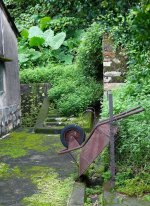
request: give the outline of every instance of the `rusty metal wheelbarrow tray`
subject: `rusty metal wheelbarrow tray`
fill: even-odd
[[[110,128],[110,124],[106,123],[108,124],[101,125],[97,127],[94,131],[94,132],[87,143],[83,146],[80,155],[79,172],[79,176],[81,176],[92,163],[98,156],[109,143],[110,138],[109,134]],[[117,127],[113,126],[113,134],[115,135],[117,132]]]

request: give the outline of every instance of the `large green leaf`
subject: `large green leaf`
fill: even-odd
[[[29,34],[28,30],[27,29],[23,29],[21,32],[21,36],[26,39],[28,38]]]
[[[66,37],[66,33],[62,32],[56,35],[51,39],[53,40],[49,42],[51,47],[52,47],[52,49],[56,50],[60,48],[60,47],[63,43]]]
[[[31,39],[33,37],[43,37],[43,32],[38,26],[34,26],[30,28],[29,31],[29,39]]]
[[[38,51],[37,51],[34,49],[30,49],[29,51],[31,55],[30,54],[31,58],[30,56],[31,60],[33,60],[34,61],[38,59],[42,56],[42,53]]]
[[[36,36],[32,37],[29,41],[29,45],[32,47],[33,46],[41,46],[45,41],[45,39],[41,37],[34,37]]]
[[[58,59],[62,62],[63,62],[68,65],[71,64],[72,64],[73,60],[73,55],[69,54],[64,54],[66,53],[62,52],[58,55]]]
[[[29,56],[29,54],[21,53],[19,54],[18,55],[19,61],[20,63],[24,63],[28,61],[29,59],[30,54]]]
[[[64,57],[65,64],[72,64],[73,60],[73,55],[69,54]]]
[[[51,19],[50,17],[42,17],[44,18],[40,19],[40,28],[43,30],[48,27],[49,23],[50,23]]]
[[[50,29],[49,29],[45,31],[44,34],[45,42],[45,46],[50,46],[53,38],[54,36],[54,31]]]

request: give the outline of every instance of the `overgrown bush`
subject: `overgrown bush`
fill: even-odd
[[[117,174],[116,179],[116,183],[117,191],[124,193],[130,196],[140,196],[144,194],[145,193],[149,193],[150,191],[150,174],[146,172],[142,171],[135,177],[134,173],[133,172],[129,167],[127,170],[126,168],[126,172],[124,171],[123,173],[123,171]]]
[[[150,100],[149,98],[145,96],[132,97],[129,95],[125,95],[124,97],[125,92],[123,91],[127,88],[125,88],[120,91],[116,91],[113,96],[114,102],[114,111],[116,114],[122,111],[130,109],[140,105],[145,109],[145,111],[139,114],[129,117],[126,119],[122,120],[118,123],[119,125],[119,136],[117,139],[116,146],[116,150],[117,154],[116,157],[119,165],[123,165],[125,164],[131,167],[135,168],[139,168],[143,167],[148,166],[150,152],[149,147],[150,149],[150,142],[149,138],[150,132],[149,122]],[[108,102],[105,102],[104,105],[103,110],[103,114],[108,114],[108,110],[107,106]]]
[[[102,38],[103,30],[101,30],[100,25],[95,23],[89,27],[82,40],[78,50],[77,59],[77,66],[82,69],[85,75],[89,76],[89,75],[99,80],[101,80],[103,77],[102,55]]]
[[[102,83],[97,83],[95,79],[101,80],[103,71],[99,68],[101,65],[102,58],[101,47],[101,33],[98,24],[93,24],[91,28],[86,32],[84,44],[82,42],[82,47],[87,46],[84,51],[81,46],[78,54],[79,56],[78,61],[80,58],[80,64],[76,64],[68,66],[61,65],[57,66],[50,64],[44,68],[42,66],[38,69],[28,69],[20,72],[21,76],[21,82],[26,83],[32,83],[49,82],[53,85],[48,94],[51,101],[55,103],[59,112],[65,115],[76,115],[85,110],[88,106],[92,105],[98,101],[100,101],[102,94]],[[79,43],[81,39],[83,31],[79,30],[74,31],[74,39],[70,38],[64,42],[64,45],[69,48],[69,51],[72,51]],[[65,63],[68,64],[69,62],[72,63],[71,56],[62,52],[58,51],[59,58],[64,58]],[[85,69],[85,67],[89,66],[88,64],[92,67],[94,75]],[[35,28],[39,31],[39,27],[33,27]],[[84,58],[83,65],[81,62]],[[27,55],[31,54],[29,51]],[[27,31],[22,31],[25,32],[25,36]],[[44,59],[42,54],[41,58]],[[88,45],[85,44],[88,42]],[[29,32],[30,35],[30,29]]]
[[[117,179],[116,188],[119,192],[121,192],[131,196],[136,195],[136,196],[143,195],[149,191],[150,193],[149,180],[144,177],[150,178],[148,174],[150,169],[149,165],[150,147],[150,119],[149,115],[150,107],[150,98],[146,95],[142,95],[140,94],[136,96],[135,95],[131,96],[132,93],[127,92],[129,88],[136,86],[130,84],[121,89],[113,92],[114,108],[114,114],[117,114],[121,112],[135,107],[139,105],[145,109],[145,111],[141,113],[128,117],[118,122],[119,130],[117,138],[115,142],[116,171],[117,172],[116,181]],[[103,105],[102,115],[106,117],[108,114],[108,102],[105,98]],[[104,165],[107,167],[109,160],[107,160]]]
[[[56,32],[58,32],[63,31],[67,33],[67,37],[68,37],[72,36],[75,30],[84,28],[86,27],[86,23],[84,19],[79,18],[75,17],[70,17],[64,16],[60,18],[55,18],[51,20],[49,26]]]
[[[89,106],[93,104],[97,101],[100,101],[100,99],[102,95],[102,85],[96,82],[93,78],[84,76],[82,70],[81,70],[75,66],[77,65],[65,66],[65,67],[61,65],[58,66],[50,65],[46,67],[48,68],[36,68],[35,70],[29,69],[24,70],[20,72],[20,75],[21,83],[36,83],[49,82],[52,86],[52,87],[49,91],[48,95],[50,99],[51,102],[54,102],[58,110],[65,115],[76,115],[81,112],[82,112]]]

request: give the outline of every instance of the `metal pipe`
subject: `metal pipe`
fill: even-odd
[[[119,114],[115,116],[113,116],[113,121],[112,119],[113,122],[121,119],[129,116],[135,114],[139,113],[145,110],[142,108],[138,110],[137,109],[135,110],[131,110],[129,113],[129,110],[126,114],[126,112],[120,114],[122,115]],[[110,119],[107,119],[103,121],[98,123],[95,127],[96,129],[98,125],[99,126],[102,125],[106,123],[110,123]]]
[[[119,116],[130,113],[132,111],[134,111],[142,107],[140,106],[137,107],[129,110],[128,110],[124,112],[122,112],[118,114],[113,116],[113,118],[119,117]],[[103,120],[98,123],[98,124],[101,123],[105,122],[105,121],[109,120],[109,118],[104,120]]]

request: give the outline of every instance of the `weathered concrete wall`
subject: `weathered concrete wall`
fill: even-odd
[[[116,48],[118,49],[114,50],[114,43],[113,41],[108,34],[105,34],[103,38],[103,71],[104,79],[103,77],[104,84],[107,83],[122,83],[124,82],[127,70],[127,57],[125,54],[125,53],[122,48]]]
[[[19,74],[18,59],[17,44],[17,40],[13,30],[12,29],[2,9],[0,7],[0,55],[2,55],[7,58],[12,59],[12,61],[10,62],[5,62],[4,77],[4,91],[0,96],[0,128],[1,126],[0,132],[0,136],[6,133],[20,124],[20,91]]]
[[[21,84],[21,104],[22,122],[22,126],[28,127],[32,127],[35,126],[35,125],[39,111],[41,107],[45,97],[47,97],[47,93],[50,86],[48,83],[41,83],[37,84]]]

